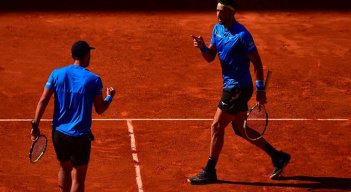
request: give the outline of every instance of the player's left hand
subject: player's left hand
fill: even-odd
[[[267,103],[266,92],[262,91],[257,91],[256,94],[256,101],[261,105],[265,105]]]
[[[108,87],[106,91],[107,95],[109,95],[113,98],[116,92],[116,90],[112,87]]]

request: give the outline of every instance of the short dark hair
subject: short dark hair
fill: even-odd
[[[218,0],[218,3],[222,3],[221,4],[230,6],[234,8],[235,9],[237,9],[237,1],[235,0]]]
[[[75,59],[79,59],[79,60],[84,58],[85,55],[90,52],[91,49],[95,49],[95,48],[90,46],[86,41],[78,40],[80,41],[75,42],[72,46],[71,50],[72,56]]]

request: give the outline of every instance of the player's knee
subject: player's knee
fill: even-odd
[[[222,126],[221,125],[219,122],[214,122],[211,126],[211,130],[212,134],[217,135],[224,134],[224,127]]]
[[[69,172],[70,173],[73,167],[72,166],[71,162],[69,161],[60,161],[60,169],[65,172]]]
[[[211,130],[214,131],[216,131],[220,129],[220,125],[219,122],[213,122],[211,126]]]

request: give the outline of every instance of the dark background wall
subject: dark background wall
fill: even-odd
[[[0,0],[0,10],[79,10],[207,10],[215,8],[217,1],[215,0]],[[242,10],[351,10],[351,0],[238,0],[239,8]]]

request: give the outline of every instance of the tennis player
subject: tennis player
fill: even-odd
[[[239,136],[249,141],[267,153],[271,158],[273,163],[274,169],[270,176],[273,179],[277,178],[290,160],[290,155],[284,152],[278,151],[263,138],[256,141],[252,141],[246,138],[243,129],[243,123],[246,118],[246,113],[248,110],[248,103],[253,93],[253,86],[252,79],[249,68],[251,60],[254,68],[256,83],[256,100],[261,104],[266,104],[266,95],[264,89],[264,77],[263,66],[259,54],[252,37],[247,29],[235,19],[236,5],[236,0],[219,0],[217,6],[217,14],[218,22],[214,27],[212,34],[212,38],[207,48],[202,36],[192,36],[194,40],[194,46],[199,48],[204,59],[208,62],[214,61],[217,53],[222,67],[223,87],[222,96],[217,108],[211,128],[211,134],[210,155],[207,164],[203,170],[195,176],[188,178],[188,182],[195,184],[200,184],[213,183],[217,181],[216,169],[215,169],[224,141],[224,132],[226,126],[231,122],[235,133]],[[252,129],[247,129],[248,134],[255,135],[260,134]]]
[[[35,125],[31,132],[31,139],[33,140],[40,134],[39,123],[53,93],[55,97],[54,104],[54,112],[52,126],[53,127],[52,134],[53,143],[57,157],[60,163],[60,167],[58,177],[58,182],[60,191],[80,191],[84,191],[85,179],[90,157],[91,143],[93,136],[90,129],[92,122],[92,108],[94,104],[96,113],[101,114],[109,107],[115,94],[115,90],[111,87],[107,88],[107,96],[103,100],[102,93],[102,82],[99,76],[91,72],[87,68],[90,63],[90,53],[93,48],[85,41],[77,41],[72,46],[71,50],[74,63],[65,67],[54,70],[49,77],[37,106],[34,121]]]

